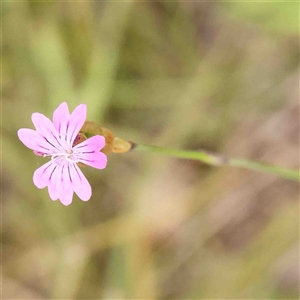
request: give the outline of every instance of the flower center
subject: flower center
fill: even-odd
[[[74,150],[70,149],[64,152],[54,153],[56,154],[48,155],[44,154],[44,157],[49,156],[51,156],[51,160],[52,160],[58,157],[61,157],[65,159],[70,162],[74,163],[75,161],[75,163],[79,162],[79,160],[74,158],[73,155],[73,151]]]

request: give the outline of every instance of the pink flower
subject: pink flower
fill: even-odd
[[[44,114],[36,113],[32,113],[32,121],[36,130],[24,128],[18,130],[18,136],[24,145],[33,150],[36,155],[41,155],[45,157],[51,157],[50,161],[43,165],[34,172],[33,181],[36,186],[41,189],[48,186],[48,191],[51,199],[55,200],[59,199],[63,205],[67,205],[71,204],[74,191],[82,201],[88,201],[92,195],[91,186],[76,163],[82,163],[98,169],[105,169],[107,162],[107,158],[105,154],[99,151],[105,146],[105,137],[97,135],[92,137],[75,146],[73,144],[86,118],[87,109],[85,104],[81,104],[70,114],[68,109],[68,105],[64,102],[53,112],[53,124]]]

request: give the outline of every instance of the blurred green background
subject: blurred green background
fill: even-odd
[[[94,189],[90,202],[84,203],[75,196],[70,207],[51,201],[46,190],[38,190],[32,183],[33,171],[48,160],[36,156],[19,141],[16,133],[19,128],[33,128],[30,117],[33,112],[41,112],[49,117],[61,102],[66,101],[72,111],[80,102],[88,105],[88,119],[112,130],[116,136],[140,143],[196,150],[201,148],[234,156],[263,161],[285,167],[299,168],[299,2],[165,2],[2,2],[2,177],[2,196],[3,228],[2,233],[3,299],[299,299],[299,184],[273,176],[239,169],[210,167],[197,162],[171,158],[157,154],[138,152],[110,155],[106,170],[82,169]]]

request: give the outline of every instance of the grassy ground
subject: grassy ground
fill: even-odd
[[[97,2],[2,2],[3,43],[2,48],[2,197],[3,225],[2,244],[3,261],[3,299],[299,299],[299,184],[272,176],[230,168],[214,168],[200,163],[140,152],[110,155],[107,168],[102,171],[87,168],[83,170],[94,190],[90,202],[83,203],[76,196],[69,207],[51,201],[46,190],[37,190],[32,182],[32,174],[46,159],[35,156],[20,143],[15,132],[22,127],[32,128],[30,117],[33,112],[40,112],[50,117],[57,105],[66,100],[72,110],[80,103],[88,104],[88,119],[109,128],[119,137],[142,143],[194,150],[202,148],[230,155],[264,161],[285,167],[299,168],[299,3],[287,2]]]

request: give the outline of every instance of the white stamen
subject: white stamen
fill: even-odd
[[[80,161],[76,159],[73,159],[72,154],[73,156],[73,151],[71,150],[67,150],[67,152],[64,152],[56,153],[52,155],[47,155],[50,156],[51,156],[51,160],[52,160],[58,157],[62,157],[68,161],[74,163],[74,162],[76,163]]]

